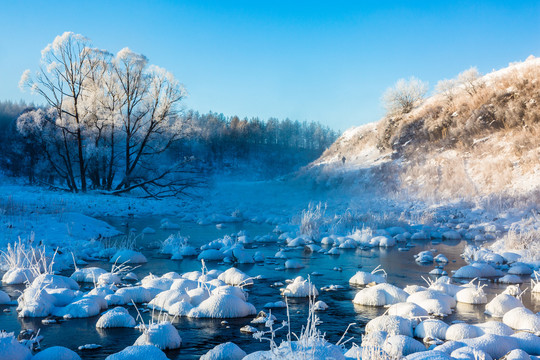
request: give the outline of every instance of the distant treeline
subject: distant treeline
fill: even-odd
[[[242,119],[236,116],[229,117],[216,113],[201,114],[193,111],[188,111],[181,115],[185,135],[168,150],[168,158],[179,159],[191,156],[206,174],[224,174],[254,179],[264,179],[286,174],[297,169],[315,159],[334,142],[338,135],[336,131],[315,122],[302,122],[288,119],[282,120],[271,118],[265,121],[258,118]],[[8,175],[27,178],[31,183],[38,181],[49,183],[55,183],[55,175],[46,162],[38,144],[31,138],[20,133],[17,128],[17,118],[25,112],[35,109],[35,105],[22,102],[0,101],[0,170]]]
[[[188,129],[192,129],[191,134],[178,144],[177,152],[183,156],[194,156],[202,161],[207,167],[218,171],[235,172],[235,170],[252,171],[248,176],[255,175],[262,178],[289,173],[315,159],[334,142],[338,134],[329,128],[315,122],[301,122],[288,119],[282,120],[271,118],[265,121],[258,118],[242,119],[236,116],[229,117],[215,113],[201,114],[190,110],[183,116]]]

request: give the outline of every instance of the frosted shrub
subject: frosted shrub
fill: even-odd
[[[291,332],[289,310],[287,303],[287,321],[283,321],[280,326],[274,328],[274,321],[270,312],[268,319],[265,324],[267,331],[260,331],[253,334],[255,339],[269,341],[270,345],[270,351],[256,352],[249,355],[244,358],[246,360],[266,359],[271,360],[285,359],[296,360],[319,359],[326,359],[345,360],[343,353],[343,345],[353,338],[343,341],[349,328],[355,323],[350,324],[341,338],[335,345],[328,342],[317,327],[321,322],[315,311],[315,297],[310,295],[309,307],[309,311],[306,325],[302,327],[300,335]],[[286,328],[288,332],[285,340],[278,346],[276,342],[276,332]]]
[[[300,230],[301,234],[306,236],[313,240],[320,238],[321,227],[324,225],[325,221],[326,204],[319,203],[316,205],[310,203],[307,209],[303,209],[300,222]]]
[[[540,229],[536,229],[531,227],[523,228],[525,227],[512,226],[504,239],[505,243],[505,248],[508,250],[521,250],[525,251],[527,257],[533,259],[538,259],[540,256]]]
[[[47,253],[45,246],[37,247],[33,247],[34,237],[33,233],[28,241],[23,241],[19,238],[18,242],[12,244],[8,244],[6,251],[0,251],[0,269],[8,270],[1,279],[6,284],[21,284],[27,282],[32,282],[32,280],[42,274],[53,274],[54,259],[56,255],[56,250],[50,257]]]
[[[382,98],[383,104],[389,114],[404,114],[409,113],[412,109],[423,101],[428,89],[428,84],[412,76],[409,80],[399,79],[394,86],[386,90]]]

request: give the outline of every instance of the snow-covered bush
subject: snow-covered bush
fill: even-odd
[[[320,239],[321,230],[325,222],[326,204],[319,203],[316,205],[311,202],[306,210],[305,208],[302,212],[300,222],[300,233],[306,236],[310,239],[315,241]]]

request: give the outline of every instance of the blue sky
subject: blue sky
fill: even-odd
[[[432,88],[439,79],[452,77],[471,66],[477,66],[483,73],[506,66],[509,62],[523,60],[529,55],[540,56],[540,1],[309,1],[52,1],[19,1],[3,2],[0,13],[0,99],[25,100],[40,103],[40,99],[18,89],[19,77],[25,69],[35,70],[39,67],[40,50],[65,30],[80,33],[90,38],[95,46],[115,52],[126,46],[147,56],[151,63],[167,68],[185,85],[189,93],[184,106],[203,112],[214,111],[229,115],[289,118],[318,121],[340,130],[379,119],[384,113],[379,99],[384,90],[400,78],[414,76],[429,82]]]

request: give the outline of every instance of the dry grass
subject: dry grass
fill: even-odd
[[[540,258],[540,229],[533,228],[532,226],[523,226],[521,227],[513,226],[508,232],[504,240],[506,249],[510,251],[514,250],[523,251],[526,253],[526,257],[532,259],[536,259]]]
[[[423,106],[400,119],[386,118],[379,125],[379,144],[389,147],[404,160],[400,173],[401,183],[423,198],[429,199],[468,198],[503,192],[515,186],[526,189],[528,184],[515,184],[522,179],[540,170],[540,98],[540,62],[534,60],[498,74],[486,77],[486,86],[481,86],[473,93],[462,90],[456,93],[451,102],[442,94],[436,95]]]
[[[525,197],[540,188],[540,63],[540,59],[533,58],[479,78],[475,78],[474,69],[467,70],[456,79],[443,81],[437,88],[438,92],[408,113],[387,115],[378,123],[348,131],[325,152],[322,157],[311,165],[309,176],[333,186],[355,184],[365,184],[366,190],[400,194],[405,197],[414,197],[437,202],[442,200],[490,197],[495,194],[501,194],[505,197]],[[347,160],[341,163],[344,156]]]

